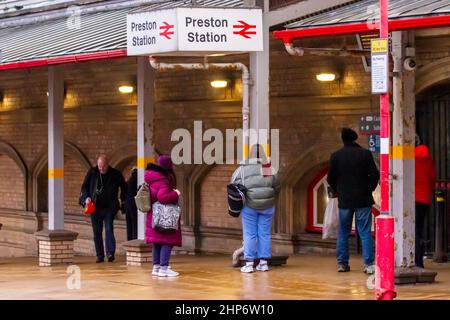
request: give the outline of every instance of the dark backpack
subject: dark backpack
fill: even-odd
[[[230,184],[228,185],[227,186],[227,191],[228,197],[227,195],[228,203],[228,212],[230,216],[235,217],[239,217],[240,214],[242,209],[245,204],[245,195],[246,189],[243,185],[239,184]]]
[[[227,185],[228,212],[230,216],[235,217],[239,217],[242,209],[245,204],[246,200],[245,193],[247,192],[247,188],[243,185],[244,181],[243,168],[241,168],[240,175],[242,184],[236,184],[232,183]]]

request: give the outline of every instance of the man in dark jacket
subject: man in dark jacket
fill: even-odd
[[[127,182],[127,195],[125,203],[126,224],[127,228],[127,239],[128,241],[132,240],[137,239],[137,209],[134,196],[135,197],[137,193],[138,176],[137,178],[138,173],[137,168],[133,168],[130,176]]]
[[[341,135],[344,147],[331,155],[327,181],[330,186],[338,195],[339,211],[339,219],[340,223],[337,242],[337,250],[338,272],[350,272],[349,261],[348,238],[352,228],[353,215],[355,212],[356,218],[356,227],[362,242],[362,246],[364,262],[364,272],[368,274],[374,274],[374,268],[373,264],[374,260],[373,243],[371,232],[372,220],[371,210],[374,203],[372,192],[376,189],[379,179],[379,172],[374,161],[372,154],[369,150],[364,149],[355,142],[358,138],[357,133],[351,129],[343,127]]]
[[[84,206],[93,200],[95,207],[95,212],[91,216],[91,221],[93,229],[95,247],[97,258],[97,263],[103,262],[105,255],[103,243],[103,224],[105,225],[106,241],[106,252],[109,262],[113,262],[115,258],[116,243],[114,235],[113,222],[118,210],[122,209],[122,205],[126,198],[126,190],[127,188],[125,180],[121,172],[116,169],[109,166],[107,157],[101,154],[98,158],[96,167],[89,169],[86,175],[81,189],[80,204]],[[121,189],[120,195],[121,203],[119,203],[118,196],[119,187]]]

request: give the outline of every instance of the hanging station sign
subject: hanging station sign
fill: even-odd
[[[389,89],[388,86],[388,78],[389,74],[388,71],[389,67],[388,48],[389,43],[387,39],[371,39],[371,67],[372,89],[372,94],[380,94],[387,93]]]
[[[127,52],[128,56],[141,55],[177,53],[185,54],[199,52],[209,53],[216,52],[240,52],[263,51],[262,22],[262,9],[241,9],[229,8],[225,9],[199,8],[176,8],[170,9],[132,13],[127,15]]]

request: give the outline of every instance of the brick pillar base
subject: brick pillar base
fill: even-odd
[[[122,244],[126,252],[126,261],[128,266],[141,266],[148,263],[151,263],[152,260],[151,245],[144,242],[144,240],[132,240]]]
[[[422,268],[413,267],[409,268],[404,268],[396,267],[395,270],[395,284],[398,285],[405,284],[428,283],[433,283],[437,275],[437,272],[429,270]]]
[[[66,263],[74,263],[74,250],[73,241],[77,239],[78,233],[64,230],[43,230],[36,233],[35,234],[37,241],[38,239],[39,266],[49,266]]]

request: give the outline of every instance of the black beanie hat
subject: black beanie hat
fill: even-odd
[[[356,141],[358,138],[358,134],[353,130],[349,128],[342,128],[341,135],[342,140],[344,143],[348,143]]]

